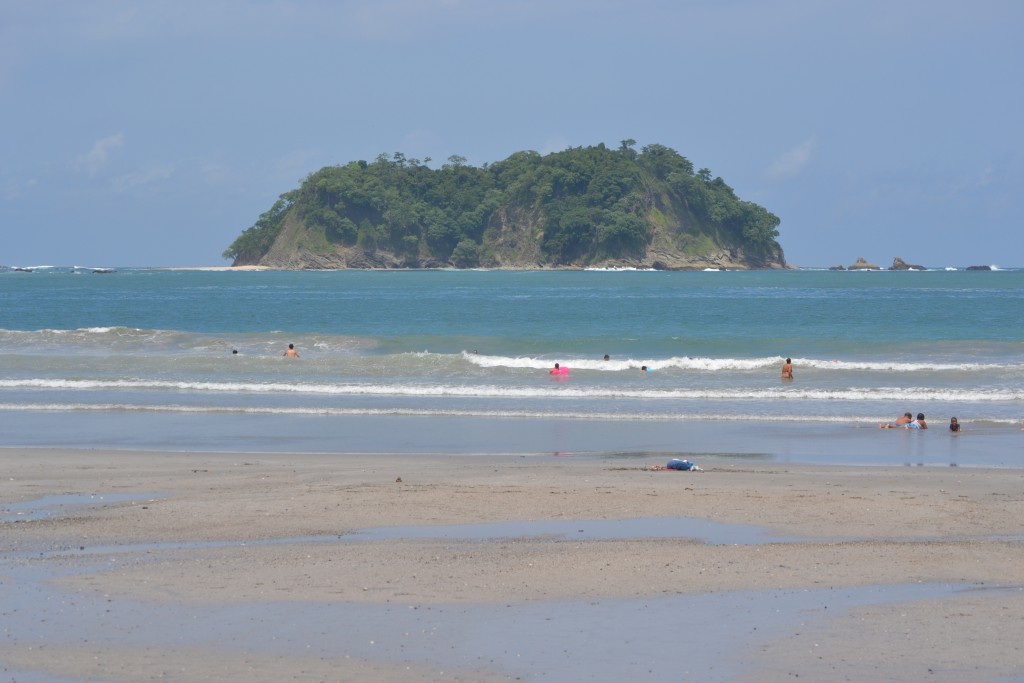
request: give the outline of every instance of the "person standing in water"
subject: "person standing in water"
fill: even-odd
[[[791,358],[787,357],[783,366],[781,374],[782,379],[793,379],[793,369],[792,362]]]
[[[284,357],[297,358],[299,357],[299,353],[295,348],[293,343],[289,343],[287,350],[283,354]]]

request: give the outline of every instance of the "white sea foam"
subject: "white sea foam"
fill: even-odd
[[[727,413],[708,411],[659,412],[655,411],[620,413],[568,410],[457,409],[396,407],[386,408],[343,408],[316,406],[195,406],[175,404],[86,403],[0,403],[0,411],[23,412],[104,412],[255,415],[362,416],[454,417],[531,419],[560,419],[594,421],[681,421],[696,420],[718,422],[745,421],[749,422],[819,424],[843,424],[855,427],[874,427],[889,420],[889,416],[869,415],[853,415],[788,414],[784,413],[760,414],[747,412]],[[1012,418],[987,418],[970,420],[972,428],[1016,426],[1021,420]]]
[[[539,398],[680,400],[769,401],[909,401],[986,402],[1005,402],[1024,401],[1024,389],[966,389],[915,387],[883,387],[805,388],[790,386],[763,388],[681,388],[647,387],[640,389],[561,383],[546,383],[534,386],[514,386],[463,384],[340,383],[262,382],[73,379],[41,379],[0,380],[0,388],[9,389],[31,388],[37,389],[107,391],[118,390],[253,394],[305,394],[309,395],[498,398],[524,399]]]
[[[572,369],[611,371],[632,370],[645,366],[656,369],[674,368],[684,370],[710,371],[757,370],[779,366],[785,361],[781,356],[753,358],[718,358],[681,356],[666,358],[611,359],[607,361],[590,357],[586,358],[570,357],[555,359],[532,357],[489,356],[463,352],[463,358],[480,367],[498,368],[550,369],[555,361]],[[1024,370],[1020,365],[969,363],[906,362],[878,360],[872,361],[846,361],[808,358],[793,358],[796,367],[849,371],[882,371],[893,372],[1011,370]]]
[[[783,359],[779,357],[744,359],[724,359],[683,357],[661,358],[614,359],[606,361],[599,358],[588,358],[568,357],[557,360],[534,357],[489,356],[464,353],[464,357],[470,362],[481,367],[494,368],[550,369],[555,362],[572,369],[580,369],[606,371],[636,370],[644,366],[656,369],[674,368],[696,370],[752,370],[779,365]]]
[[[924,371],[951,372],[971,372],[989,370],[1000,370],[1023,369],[1020,365],[974,363],[901,362],[897,361],[849,361],[793,358],[795,365],[823,369],[859,371],[918,372]]]

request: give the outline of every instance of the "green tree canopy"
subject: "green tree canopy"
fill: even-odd
[[[654,143],[635,150],[636,141],[626,138],[615,151],[603,145],[572,148],[546,155],[524,150],[492,164],[474,168],[462,155],[452,154],[439,170],[399,152],[378,155],[372,162],[354,161],[342,166],[325,167],[307,176],[298,188],[285,194],[224,252],[225,257],[254,263],[270,249],[290,214],[321,235],[324,244],[387,250],[415,261],[426,258],[468,268],[492,256],[488,242],[497,214],[506,215],[511,208],[540,217],[539,247],[544,260],[555,265],[642,254],[650,244],[656,228],[655,215],[675,217],[675,231],[712,234],[718,240],[764,250],[777,245],[779,219],[759,205],[739,199],[731,187],[705,167],[695,173],[693,164],[673,149]]]

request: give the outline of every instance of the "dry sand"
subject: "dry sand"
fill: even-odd
[[[363,456],[104,452],[7,449],[1,452],[0,507],[55,494],[132,494],[134,500],[100,501],[53,517],[3,523],[0,587],[8,597],[28,584],[52,603],[110,604],[109,631],[119,610],[225,609],[283,604],[342,605],[350,609],[480,609],[620,600],[656,601],[748,591],[795,591],[917,584],[948,586],[938,596],[855,606],[814,615],[812,626],[782,619],[776,628],[753,633],[719,668],[691,680],[781,680],[994,681],[1024,679],[1024,471],[962,468],[839,468],[725,460],[700,461],[705,472],[650,471],[651,460],[491,456]],[[203,647],[170,637],[140,644],[76,630],[73,609],[36,615],[25,599],[5,612],[0,658],[8,671],[104,681],[175,680],[568,680],[546,671],[510,671],[499,662],[457,662],[453,668],[390,653],[378,658],[338,645],[336,651],[304,656],[300,649],[271,652],[243,643]],[[687,517],[763,527],[786,541],[722,545],[685,538],[579,539],[531,535],[529,521],[577,520],[581,528],[605,520]],[[521,521],[525,535],[516,538],[323,541],[362,529],[391,526],[472,524]],[[642,680],[673,680],[646,668]],[[686,662],[685,648],[663,655]]]

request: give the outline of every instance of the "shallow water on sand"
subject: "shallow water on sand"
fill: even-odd
[[[342,455],[349,453],[450,454],[468,456],[503,454],[549,457],[616,457],[642,465],[663,464],[674,457],[692,460],[703,466],[748,460],[820,464],[1019,468],[1024,466],[1023,432],[1007,426],[975,427],[956,436],[941,428],[919,431],[878,429],[876,424],[861,425],[835,422],[785,423],[733,420],[612,420],[384,415],[318,417],[281,415],[112,412],[81,411],[61,414],[60,429],[53,428],[54,413],[0,412],[0,432],[8,445],[89,449],[158,450],[209,452],[294,452]]]
[[[913,584],[803,590],[728,591],[701,595],[673,595],[678,577],[666,577],[665,594],[645,599],[603,599],[496,605],[316,603],[281,601],[227,605],[173,605],[64,591],[50,583],[51,573],[37,562],[26,565],[7,559],[0,568],[15,580],[0,584],[0,595],[5,606],[3,620],[11,644],[59,651],[62,645],[76,646],[87,642],[91,650],[137,648],[196,648],[342,660],[349,658],[405,664],[439,671],[484,670],[528,680],[546,677],[568,682],[600,680],[676,681],[690,678],[712,682],[733,680],[758,657],[758,645],[813,626],[814,622],[855,607],[945,597],[977,588],[968,584]],[[31,677],[32,671],[17,680],[85,681],[77,678]],[[114,566],[112,558],[93,567]]]

